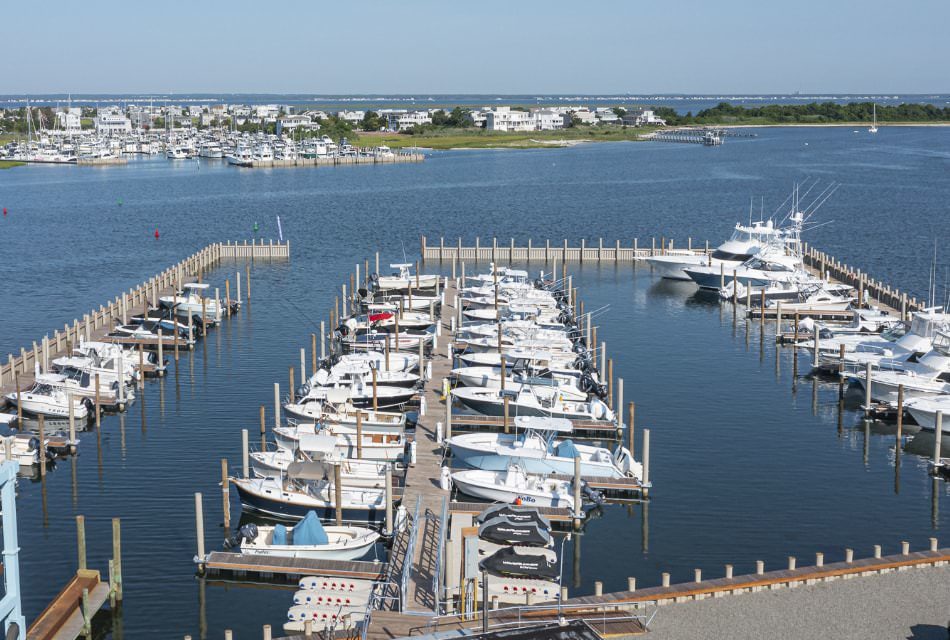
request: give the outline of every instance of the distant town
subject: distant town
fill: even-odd
[[[0,110],[0,159],[21,162],[71,163],[119,163],[128,154],[164,154],[170,159],[221,158],[237,165],[304,158],[392,153],[388,146],[376,143],[371,150],[351,144],[363,133],[418,133],[432,127],[503,132],[547,132],[578,127],[614,126],[621,127],[664,126],[666,121],[649,108],[565,106],[530,108],[515,106],[493,106],[485,108],[344,110],[332,112],[283,104],[140,105],[76,106],[68,105],[53,107],[23,107]],[[375,143],[370,135],[365,142]]]

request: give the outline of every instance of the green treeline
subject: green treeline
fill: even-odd
[[[833,102],[811,103],[800,105],[771,105],[746,107],[723,102],[714,107],[680,116],[671,108],[661,107],[654,110],[671,125],[702,124],[731,124],[832,123],[872,122],[873,102],[866,102],[841,104]],[[929,122],[950,121],[950,107],[941,108],[930,104],[906,103],[894,106],[878,105],[876,110],[878,122]]]

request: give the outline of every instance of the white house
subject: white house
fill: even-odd
[[[665,120],[655,115],[655,111],[648,109],[635,109],[627,112],[623,118],[623,123],[629,125],[636,126],[653,125],[666,126]]]
[[[598,123],[595,114],[585,107],[564,112],[563,117],[564,126],[569,126],[573,120],[585,125],[592,125]]]
[[[279,107],[275,104],[268,105],[259,105],[255,106],[254,111],[255,116],[265,121],[275,121],[279,114]]]
[[[81,108],[77,107],[72,107],[59,111],[56,115],[60,126],[67,134],[77,133],[81,131]]]
[[[507,106],[497,106],[486,112],[486,122],[485,129],[493,131],[530,131],[535,129],[535,118],[530,112],[517,110],[513,110]]]
[[[110,107],[97,110],[97,115],[95,120],[96,130],[97,134],[109,136],[120,133],[127,133],[131,132],[131,120],[125,116],[118,107]]]
[[[410,111],[404,110],[390,110],[384,114],[381,111],[380,116],[386,115],[387,119],[387,128],[394,131],[400,131],[409,129],[417,125],[431,124],[432,121],[430,112],[426,110]]]
[[[308,115],[285,115],[280,118],[281,126],[283,130],[293,130],[301,127],[307,129],[312,128],[313,123]]]
[[[617,124],[621,123],[621,119],[613,110],[613,108],[607,107],[597,107],[594,113],[598,122],[606,124]]]
[[[365,111],[359,110],[345,110],[337,112],[337,117],[345,121],[353,124],[357,124],[362,121],[365,116]]]
[[[562,115],[559,111],[552,109],[537,109],[532,112],[534,119],[535,129],[540,130],[551,130],[562,129],[564,126],[564,120]]]

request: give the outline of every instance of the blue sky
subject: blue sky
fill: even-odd
[[[925,93],[950,92],[950,35],[950,1],[938,0],[844,2],[840,0],[757,1],[513,0],[498,2],[327,0],[261,2],[92,0],[85,2],[49,0],[41,3],[7,2],[4,8],[3,63],[0,67],[0,94],[70,92],[231,92],[370,93],[699,93],[748,92]]]

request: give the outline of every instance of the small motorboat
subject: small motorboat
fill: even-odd
[[[514,463],[506,471],[490,471],[477,469],[465,470],[452,473],[451,478],[454,485],[465,494],[490,501],[537,506],[574,509],[575,504],[572,492],[572,482],[539,475],[530,475]]]
[[[360,365],[375,369],[379,372],[388,371],[411,371],[418,368],[419,359],[417,354],[398,352],[391,352],[387,358],[385,352],[375,351],[362,351],[340,355],[326,361],[332,366],[340,364],[355,365]]]
[[[29,390],[13,391],[5,395],[7,402],[17,407],[25,414],[57,418],[69,418],[69,396],[63,387],[54,385],[41,379],[35,381],[33,385]],[[76,396],[72,396],[73,417],[77,420],[85,420],[89,417],[88,399]]]
[[[397,263],[389,265],[394,271],[390,276],[381,276],[377,274],[371,274],[370,279],[375,291],[383,293],[416,290],[433,289],[444,279],[436,274],[419,274],[413,275],[412,270],[414,265],[410,263]]]
[[[349,400],[350,391],[345,388],[333,388],[326,391],[323,397],[304,397],[298,402],[283,404],[285,412],[303,422],[319,422],[333,426],[334,433],[357,433],[357,422],[363,434],[386,433],[402,433],[406,426],[406,414],[401,412],[390,412],[357,408]]]
[[[291,464],[298,462],[306,462],[323,467],[323,478],[329,481],[334,478],[334,465],[340,465],[342,486],[353,488],[385,488],[386,469],[391,463],[384,460],[352,459],[341,456],[335,451],[335,440],[329,446],[329,453],[325,451],[314,451],[312,444],[308,452],[297,450],[296,452],[280,448],[274,451],[257,451],[249,453],[249,461],[252,471],[256,477],[279,477],[290,469]]]
[[[523,383],[511,389],[500,389],[473,387],[462,387],[454,389],[451,393],[454,398],[470,409],[480,414],[490,416],[503,416],[505,411],[505,399],[508,398],[509,415],[548,417],[590,421],[611,422],[615,420],[614,412],[602,401],[596,398],[588,402],[566,399],[558,387],[550,385],[527,384]]]
[[[950,395],[939,395],[930,397],[922,397],[909,399],[904,404],[905,409],[923,430],[936,431],[936,414],[941,411],[942,417],[942,433],[950,433]]]
[[[496,518],[503,518],[518,525],[533,525],[540,529],[551,532],[551,522],[534,508],[505,504],[497,504],[489,506],[479,514],[475,516],[474,522],[478,525],[484,524]]]
[[[243,508],[281,519],[302,519],[310,510],[327,520],[334,519],[339,508],[345,521],[379,521],[383,519],[386,510],[384,489],[341,488],[342,502],[339,506],[335,501],[335,491],[330,483],[324,479],[322,469],[312,479],[306,467],[295,467],[304,463],[294,463],[282,478],[229,478],[230,482],[237,488]]]
[[[274,428],[273,432],[278,446],[291,451],[300,450],[306,452],[318,451],[322,452],[332,445],[337,456],[357,458],[357,438],[355,434],[346,432],[340,433],[335,432],[333,425],[319,425],[315,423],[289,423],[288,425]],[[394,461],[402,459],[405,453],[406,441],[403,433],[378,433],[376,434],[364,434],[360,446],[363,460],[381,460]]]
[[[293,605],[288,611],[288,620],[283,626],[284,631],[290,633],[303,633],[306,629],[306,622],[311,620],[313,627],[317,629],[332,626],[335,630],[350,629],[365,618],[366,603],[358,605],[347,606],[329,605]]]
[[[219,318],[222,306],[219,300],[211,298],[206,298],[203,294],[210,289],[210,285],[206,283],[186,283],[182,286],[182,290],[171,296],[164,296],[159,298],[160,305],[173,310],[178,317],[195,317],[200,320],[204,318],[205,322],[216,322]]]
[[[522,384],[534,386],[549,386],[557,388],[563,398],[570,401],[583,402],[588,401],[588,392],[576,386],[577,378],[569,377],[561,377],[548,371],[526,371],[522,368],[506,367],[505,388],[516,388]],[[476,366],[478,367],[462,367],[454,369],[449,373],[465,386],[489,389],[501,389],[501,367]],[[593,382],[591,378],[584,383],[590,388]],[[603,396],[606,397],[606,387],[603,387]],[[597,385],[598,390],[603,385]]]
[[[573,443],[567,436],[574,430],[569,420],[520,416],[515,418],[514,423],[517,434],[479,432],[454,435],[446,441],[455,459],[469,467],[492,471],[504,471],[515,462],[529,473],[573,475],[575,459],[580,457],[581,475],[587,477],[623,478],[627,477],[642,478],[642,465],[634,460],[626,448],[618,445],[613,453],[606,448]]]
[[[10,453],[10,460],[16,461],[23,467],[29,467],[40,463],[40,442],[38,437],[28,434],[14,434],[6,436],[0,436],[0,461],[6,461],[8,448]]]
[[[351,526],[324,526],[314,511],[309,511],[299,523],[289,529],[281,524],[270,526],[251,524],[243,525],[234,537],[228,540],[228,545],[233,548],[239,547],[242,554],[251,555],[314,559],[355,560],[364,557],[380,537],[376,531],[365,527]]]

